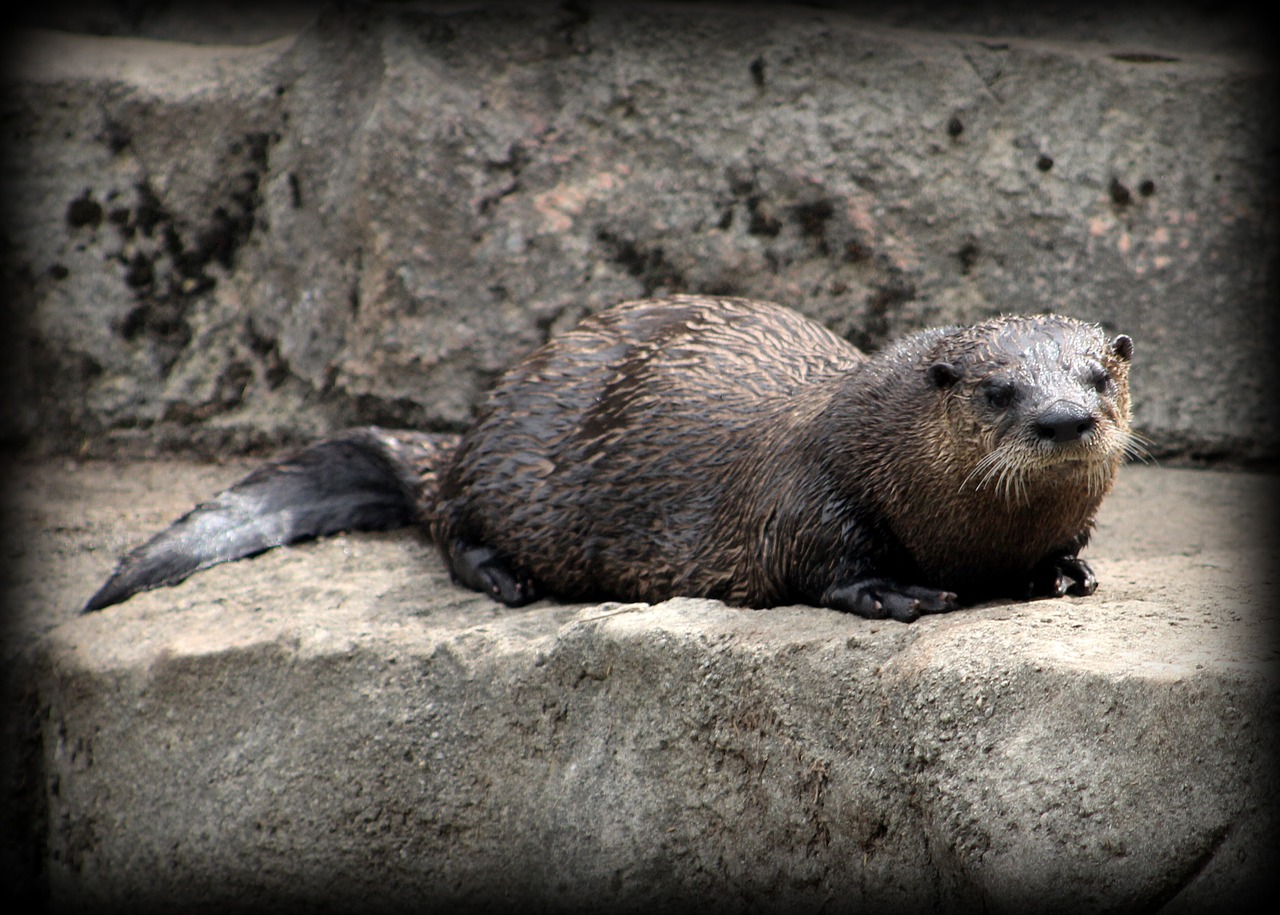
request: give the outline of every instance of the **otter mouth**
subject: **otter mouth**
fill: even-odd
[[[1116,448],[1102,446],[1095,438],[1078,439],[1067,443],[1057,443],[1040,439],[1033,440],[1017,439],[1004,441],[981,458],[961,483],[961,490],[994,494],[1012,503],[1030,502],[1032,492],[1046,486],[1059,490],[1068,480],[1063,478],[1076,477],[1079,488],[1091,496],[1102,496],[1111,484],[1116,465]]]
[[[1054,445],[1049,448],[1035,448],[1033,458],[1039,459],[1044,466],[1085,465],[1110,461],[1114,455],[1114,450],[1099,448],[1088,443],[1075,443],[1071,445]]]

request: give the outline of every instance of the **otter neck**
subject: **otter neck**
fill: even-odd
[[[835,478],[855,504],[868,507],[910,556],[918,572],[931,585],[959,591],[987,590],[988,581],[1017,578],[1052,551],[1077,547],[1114,475],[1114,466],[1100,469],[1084,462],[1055,464],[1026,476],[1016,490],[982,482],[973,470],[986,452],[975,429],[949,416],[938,392],[929,388],[906,360],[889,363],[871,362],[845,383],[819,421],[828,437]]]
[[[991,482],[982,484],[973,473],[974,459],[957,459],[956,452],[938,448],[932,459],[934,473],[912,474],[912,496],[900,505],[884,507],[895,533],[928,578],[956,591],[989,590],[985,582],[992,580],[1019,580],[1047,554],[1080,547],[1080,534],[1088,530],[1110,480],[1101,491],[1097,486],[1098,471],[1081,462],[1050,465],[1027,475],[1015,486],[1001,486]],[[924,441],[917,441],[919,460],[926,454]]]

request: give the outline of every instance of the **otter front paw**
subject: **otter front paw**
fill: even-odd
[[[1060,554],[1047,557],[1033,571],[1029,591],[1029,597],[1089,596],[1096,590],[1098,582],[1089,564],[1073,555]]]
[[[865,579],[830,589],[824,596],[822,605],[872,619],[890,618],[904,622],[912,622],[922,614],[948,612],[957,607],[957,596],[951,592],[911,585],[901,585],[889,579]]]

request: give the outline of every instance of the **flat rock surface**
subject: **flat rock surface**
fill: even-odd
[[[561,606],[547,601],[514,611],[452,586],[432,546],[410,531],[339,536],[228,565],[85,618],[75,612],[125,549],[246,471],[249,464],[55,462],[21,468],[15,490],[20,521],[7,552],[18,559],[10,648],[36,645],[51,894],[56,901],[92,904],[140,898],[181,905],[327,903],[340,907],[432,900],[499,908],[520,899],[575,907],[601,900],[663,907],[694,899],[727,909],[742,904],[1018,909],[1032,903],[1063,911],[1144,907],[1194,911],[1254,892],[1274,844],[1275,566],[1269,515],[1275,480],[1255,474],[1127,467],[1087,550],[1103,583],[1094,598],[992,604],[903,626],[798,606],[757,612],[683,598],[658,605]]]
[[[1269,590],[1275,586],[1275,542],[1268,509],[1277,486],[1270,475],[1130,466],[1105,504],[1093,540],[1083,555],[1092,560],[1103,586],[1092,598],[990,606],[964,612],[953,619],[1006,618],[1049,623],[1080,618],[1096,636],[1135,628],[1146,635],[1131,650],[1166,656],[1171,664],[1210,650],[1215,661],[1255,666],[1276,659]],[[8,556],[17,559],[14,621],[27,633],[43,632],[76,618],[79,606],[108,575],[119,556],[194,506],[250,471],[254,462],[239,459],[217,465],[178,461],[116,462],[56,460],[20,468],[12,494],[20,514]],[[545,614],[546,602],[515,611],[453,586],[432,544],[412,531],[345,535],[281,549],[252,560],[213,568],[174,588],[140,595],[110,614],[112,622],[174,615],[175,608],[277,613],[296,624],[326,604],[394,617],[411,616],[432,627],[454,628]],[[815,614],[844,628],[888,626],[830,613]],[[1074,638],[1075,649],[1102,660],[1113,655],[1103,648],[1116,646],[1109,634],[1103,646],[1088,647]],[[951,619],[931,618],[912,628],[947,627]],[[1123,651],[1113,656],[1118,666],[1131,665],[1135,659]],[[1151,619],[1159,619],[1164,639],[1151,636]]]

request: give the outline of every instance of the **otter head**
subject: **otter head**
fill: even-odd
[[[928,383],[942,394],[945,410],[951,421],[952,464],[962,475],[961,488],[977,492],[994,491],[1012,502],[1024,502],[1038,490],[1073,491],[1099,500],[1110,488],[1120,462],[1138,449],[1129,427],[1128,370],[1133,348],[1132,340],[1123,334],[1109,339],[1098,326],[1073,319],[1047,315],[995,319],[942,336],[930,349],[923,364]]]

